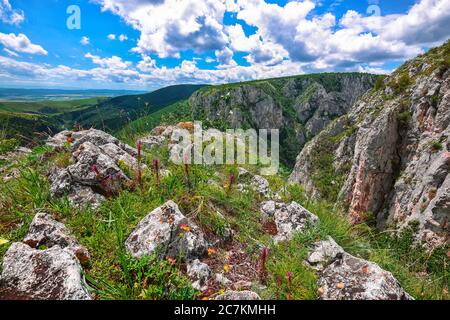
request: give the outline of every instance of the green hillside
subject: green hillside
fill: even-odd
[[[29,144],[32,142],[36,142],[45,138],[49,135],[55,134],[56,132],[60,131],[61,123],[54,118],[43,115],[19,113],[15,113],[0,111],[0,140],[13,138],[19,141],[23,144]]]
[[[205,85],[177,85],[160,89],[147,94],[137,95],[121,96],[104,101],[95,106],[79,112],[70,113],[72,120],[80,123],[83,127],[87,127],[91,126],[109,131],[119,129],[128,123],[138,118],[157,111],[163,108],[171,105],[181,100],[187,99],[196,91]]]

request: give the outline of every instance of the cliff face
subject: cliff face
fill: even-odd
[[[327,74],[311,75],[276,79],[204,88],[194,93],[190,100],[194,119],[204,119],[212,126],[224,129],[228,127],[237,128],[247,128],[280,129],[282,159],[285,163],[293,165],[295,158],[307,140],[313,137],[318,133],[332,120],[348,112],[349,108],[368,90],[373,87],[377,77],[373,75],[352,73],[354,74]]]
[[[303,184],[314,196],[323,196],[333,200],[340,199],[347,205],[349,214],[356,220],[375,218],[379,227],[394,226],[400,229],[412,222],[419,225],[418,238],[433,246],[448,241],[450,210],[450,69],[450,42],[408,62],[383,81],[378,82],[375,89],[371,91],[352,107],[348,114],[335,121],[305,147],[299,156],[294,170],[290,178],[291,182]],[[317,150],[329,149],[330,155],[326,160]],[[333,190],[327,187],[333,185]]]

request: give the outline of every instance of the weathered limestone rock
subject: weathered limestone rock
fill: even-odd
[[[155,136],[151,135],[140,140],[145,147],[149,149],[150,149],[161,146],[167,138],[162,135]]]
[[[62,248],[66,248],[70,251],[74,253],[77,258],[82,262],[89,260],[89,254],[86,248],[80,245],[76,238],[72,236],[63,224],[53,219],[51,215],[46,213],[37,213],[33,219],[28,232],[23,242],[34,248],[38,248],[42,246],[49,248],[54,246],[58,246]]]
[[[344,182],[335,185],[340,190],[339,197],[349,208],[349,213],[356,223],[370,212],[376,217],[379,228],[389,227],[401,231],[412,222],[418,222],[419,227],[415,238],[431,249],[449,242],[450,226],[450,82],[450,69],[437,65],[440,55],[444,60],[448,52],[449,43],[447,43],[434,51],[433,55],[426,54],[417,57],[400,68],[384,81],[384,87],[367,95],[352,107],[347,115],[335,121],[305,147],[297,159],[297,164],[290,178],[291,183],[301,183],[312,196],[320,196],[320,191],[314,183],[313,175],[321,168],[315,168],[317,161],[313,158],[314,151],[324,145],[334,154],[333,168],[336,176],[340,176]],[[406,84],[400,89],[398,84],[402,78]]]
[[[319,222],[318,217],[311,213],[296,202],[293,202],[288,205],[284,203],[275,203],[275,210],[273,214],[274,219],[277,227],[278,233],[274,238],[275,242],[287,241],[291,239],[295,232],[299,232],[304,231],[307,227],[312,227]]]
[[[345,253],[325,269],[322,273],[318,285],[322,287],[324,292],[321,298],[325,300],[339,300],[343,299],[360,300],[410,300],[411,298],[401,287],[397,280],[393,276],[390,272],[385,271],[375,264],[362,259],[357,258]]]
[[[89,206],[94,209],[98,208],[106,196],[113,193],[129,180],[129,178],[122,169],[125,165],[129,170],[137,170],[137,151],[133,148],[120,142],[119,140],[104,132],[93,129],[78,132],[64,131],[47,140],[47,144],[57,150],[62,150],[69,144],[72,157],[71,162],[73,163],[66,168],[52,168],[48,174],[48,178],[51,184],[50,189],[52,196],[57,197],[61,197],[67,195],[71,204],[80,207],[85,207]]]
[[[314,246],[313,250],[310,253],[307,259],[308,264],[315,269],[321,271],[330,264],[337,259],[342,256],[345,252],[342,247],[341,247],[330,237],[327,239],[329,240],[317,242]]]
[[[187,274],[189,278],[192,282],[192,286],[196,289],[202,291],[206,290],[207,288],[207,282],[211,276],[211,271],[208,265],[204,263],[200,262],[200,260],[196,259],[187,264]]]
[[[4,256],[2,273],[0,277],[0,299],[51,300],[87,300],[91,299],[81,274],[82,270],[80,263],[89,260],[89,254],[87,249],[80,245],[76,239],[71,235],[63,224],[54,220],[48,213],[37,213],[33,220],[23,243],[13,243]]]
[[[244,192],[248,192],[248,188],[250,187],[257,193],[264,197],[269,198],[273,196],[267,179],[259,175],[254,175],[249,171],[245,169],[240,167],[238,170],[239,183],[238,184],[238,190]]]
[[[77,258],[71,251],[55,246],[46,250],[42,250],[34,249],[23,243],[13,243],[4,256],[3,269],[0,280],[0,299],[39,300],[90,300],[91,298],[85,287],[84,282],[81,276],[81,267]]]
[[[251,184],[255,191],[261,195],[265,197],[266,197],[270,196],[270,192],[269,183],[264,177],[257,175],[255,175],[252,180]]]
[[[357,258],[347,253],[330,237],[328,240],[317,242],[307,258],[307,263],[320,272],[318,283],[321,289],[321,299],[326,300],[408,300],[412,299],[401,287],[398,282],[391,273],[382,269],[376,264],[363,259]]]
[[[161,256],[179,257],[189,261],[203,256],[207,250],[208,244],[203,235],[202,231],[193,223],[183,215],[176,204],[172,201],[168,201],[163,205],[155,209],[142,219],[126,241],[125,246],[128,252],[133,256],[137,258],[147,255],[157,254]]]
[[[233,291],[229,290],[222,294],[215,297],[215,300],[261,300],[261,299],[258,294],[252,291],[244,290],[246,291]]]

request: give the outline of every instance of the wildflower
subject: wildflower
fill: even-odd
[[[266,247],[265,246],[262,250],[260,266],[260,280],[264,282],[267,275],[266,266],[267,257],[267,253],[268,251]]]
[[[97,164],[94,164],[91,166],[91,170],[95,173],[96,173],[97,176],[100,176],[100,173],[97,166],[95,165]]]
[[[138,154],[137,158],[138,164],[138,183],[141,187],[141,188],[143,187],[142,178],[142,142],[140,141],[138,141],[137,146]]]
[[[66,141],[68,144],[72,144],[74,142],[74,138],[70,135],[68,137],[67,135]]]
[[[189,231],[191,230],[189,226],[185,224],[182,224],[180,227],[181,230],[187,233],[187,232],[191,232]]]
[[[208,248],[208,256],[210,256],[210,257],[215,255],[217,254],[217,250],[213,248]]]
[[[287,300],[291,300],[292,294],[291,296],[292,286],[292,274],[293,273],[289,272],[287,274],[288,285],[287,286],[288,290],[287,297],[286,295]]]
[[[172,257],[168,257],[167,260],[168,261],[170,265],[174,265],[176,263],[176,259]]]
[[[227,264],[225,264],[223,268],[225,273],[229,273],[230,271],[230,266]]]
[[[276,285],[277,283],[276,292],[276,299],[279,300],[280,300],[280,296],[281,284],[282,280],[281,282],[281,277],[279,276],[277,276],[277,278]]]
[[[155,159],[153,163],[153,166],[156,173],[156,178],[157,186],[161,185],[160,184],[159,166],[159,161]]]

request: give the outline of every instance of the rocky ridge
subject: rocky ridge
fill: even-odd
[[[351,108],[348,114],[336,120],[306,146],[297,158],[297,163],[289,181],[299,183],[305,186],[307,191],[315,196],[330,196],[326,186],[332,184],[338,192],[331,195],[332,200],[341,199],[348,207],[348,214],[357,222],[373,214],[380,229],[389,226],[402,230],[405,226],[413,224],[418,229],[416,235],[418,239],[432,248],[448,243],[450,231],[450,191],[450,71],[449,67],[450,51],[450,42],[446,44],[408,62],[387,78]],[[333,156],[328,158],[320,157],[320,152],[326,150]]]

